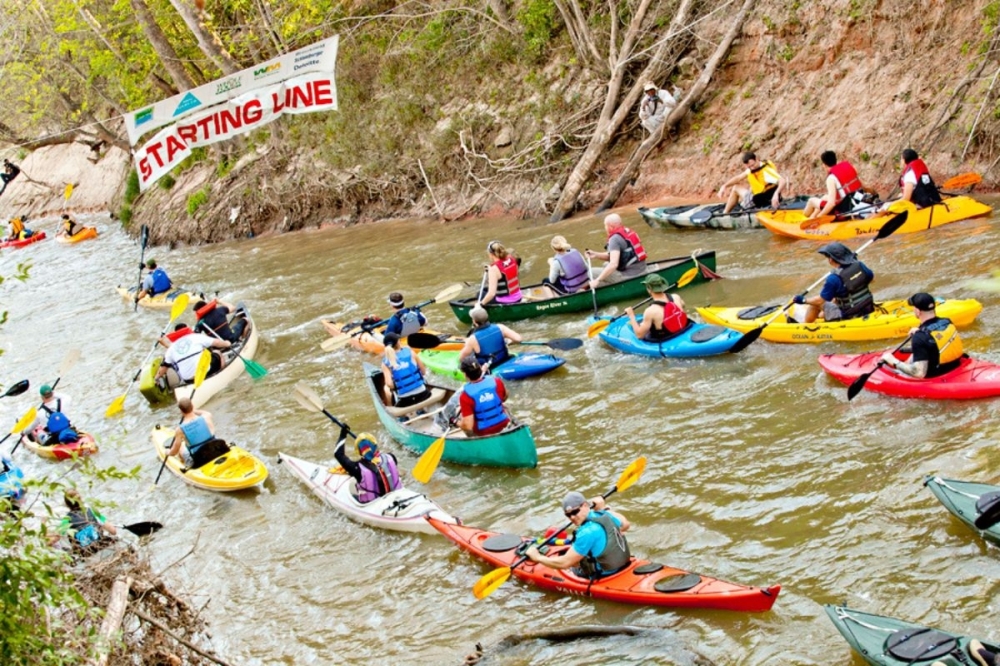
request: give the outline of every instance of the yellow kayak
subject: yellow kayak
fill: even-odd
[[[171,310],[174,302],[182,293],[189,293],[189,297],[193,300],[196,295],[179,288],[175,288],[154,296],[146,296],[139,300],[138,305],[149,309],[162,310]],[[116,290],[125,301],[132,302],[135,294],[135,289],[129,289],[119,285]]]
[[[96,238],[98,235],[98,230],[94,227],[85,227],[75,235],[70,236],[62,234],[56,237],[56,241],[60,243],[67,244],[77,243],[89,239]]]
[[[968,196],[956,196],[944,199],[940,204],[918,209],[910,202],[897,201],[891,204],[886,212],[866,219],[849,220],[816,224],[805,217],[800,210],[783,210],[759,212],[757,217],[761,225],[778,235],[795,238],[825,241],[834,240],[845,240],[877,234],[881,227],[897,213],[908,211],[907,220],[894,234],[913,233],[955,222],[991,215],[992,208]]]
[[[876,304],[875,312],[864,317],[826,323],[821,319],[809,324],[788,323],[784,314],[780,314],[761,332],[761,337],[774,342],[795,343],[813,343],[831,341],[864,341],[906,337],[911,329],[920,324],[913,314],[913,308],[903,300],[893,300]],[[696,309],[706,322],[748,332],[762,325],[777,312],[781,306],[762,306],[750,308],[705,307]],[[974,299],[960,300],[939,300],[936,309],[938,316],[949,318],[958,328],[970,325],[982,309],[982,305]]]
[[[223,492],[236,491],[251,488],[260,484],[267,478],[268,472],[263,463],[251,453],[239,447],[230,445],[230,451],[199,468],[181,472],[184,462],[174,455],[169,458],[166,466],[175,474],[191,485],[208,490]],[[157,425],[152,429],[151,437],[159,460],[162,461],[174,435],[175,429]]]

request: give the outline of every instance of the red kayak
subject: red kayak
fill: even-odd
[[[34,232],[32,236],[22,240],[0,242],[0,248],[20,248],[45,239],[46,235],[44,231]]]
[[[615,574],[593,581],[574,575],[568,570],[557,570],[528,561],[513,570],[515,576],[544,589],[574,595],[640,605],[717,609],[750,612],[763,612],[771,609],[781,590],[781,585],[762,588],[736,584],[633,557],[627,568]],[[449,524],[427,517],[432,526],[463,549],[497,567],[509,566],[521,556],[519,548],[530,539],[509,534],[499,534],[463,525]],[[552,557],[564,552],[569,546],[554,547],[547,554]]]
[[[918,379],[901,374],[884,365],[873,373],[864,386],[866,390],[897,397],[932,399],[974,399],[1000,396],[1000,365],[964,356],[956,369],[938,377]],[[884,352],[871,352],[858,355],[830,354],[820,356],[818,361],[824,371],[848,386],[862,375],[873,370]],[[899,354],[901,361],[909,355]]]

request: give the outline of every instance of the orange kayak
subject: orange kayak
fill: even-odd
[[[356,349],[377,355],[383,354],[385,349],[382,339],[384,331],[387,325],[387,320],[376,323],[370,331],[362,331],[362,322],[343,323],[326,320],[320,321],[330,336],[336,337],[342,334],[353,335],[350,345]],[[465,342],[464,338],[439,333],[424,327],[420,332],[437,336],[443,339],[441,344],[435,347],[436,350],[461,350]],[[400,343],[405,346],[408,340],[404,337]]]

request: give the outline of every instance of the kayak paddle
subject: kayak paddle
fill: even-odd
[[[596,290],[593,286],[588,284],[592,295],[593,312],[596,317],[598,310],[598,306],[596,294]],[[587,260],[588,276],[592,281],[593,277],[592,261],[586,249],[585,254]]]
[[[627,315],[624,313],[609,319],[601,319],[590,325],[587,334],[588,338],[593,338],[608,327],[611,323],[620,319]],[[698,268],[695,267],[685,272],[674,284],[668,285],[665,291],[671,289],[684,287],[696,278],[698,274]],[[631,307],[633,310],[653,301],[651,296]]]
[[[197,389],[202,385],[207,375],[211,365],[211,357],[212,353],[207,349],[203,349],[199,356],[194,379],[194,388],[189,399],[193,399]],[[153,486],[157,485],[163,472],[169,457],[168,453],[169,449],[164,450],[164,457],[160,468]],[[178,430],[183,420],[183,416],[177,426]]]
[[[170,318],[167,324],[154,343],[152,348],[141,363],[140,367],[121,396],[113,400],[105,412],[105,417],[110,417],[115,415],[123,410],[125,400],[129,390],[132,386],[139,378],[144,370],[149,359],[155,352],[160,339],[167,334],[170,327],[176,319],[180,317],[186,309],[190,298],[189,294],[185,292],[180,294],[174,301],[171,310]]]
[[[780,205],[776,208],[768,207],[757,207],[745,209],[732,210],[728,213],[718,212],[713,213],[709,208],[702,208],[691,215],[690,222],[696,225],[702,225],[710,219],[721,217],[746,215],[764,211],[783,210],[789,210],[791,206]],[[790,199],[788,203],[794,203]]]
[[[10,387],[1,397],[7,397],[16,396],[24,393],[29,387],[29,380],[25,379],[18,382]]]
[[[738,353],[758,339],[765,328],[794,304],[794,297],[760,326],[744,334],[730,349],[730,353]],[[908,215],[907,210],[897,214],[883,225],[876,236],[862,245],[854,254],[859,254],[870,245],[875,242],[891,235],[905,223]],[[830,273],[827,273],[797,296],[804,296],[810,291],[825,281]]]
[[[493,593],[509,579],[514,569],[529,559],[526,555],[521,557],[508,567],[502,567],[494,570],[479,579],[473,587],[473,593],[476,598],[481,600]],[[614,487],[602,496],[605,500],[616,492],[622,492],[638,481],[646,466],[646,457],[640,457],[634,461],[623,471]],[[571,522],[555,532],[537,547],[541,548],[555,540],[560,533],[571,527],[573,523]]]
[[[126,525],[118,526],[140,537],[149,535],[159,530],[164,526],[160,523],[155,521],[143,521]]]
[[[6,441],[11,435],[20,433],[28,427],[35,419],[37,415],[37,410],[35,407],[31,407],[16,423],[9,433],[0,440],[0,444]],[[16,450],[20,443],[20,439],[11,451],[11,456]]]
[[[356,438],[355,434],[343,423],[330,413],[325,407],[318,394],[305,384],[300,382],[295,387],[296,400],[306,409],[313,412],[322,413],[338,426],[345,429],[350,436]]]
[[[268,371],[263,366],[251,359],[247,359],[240,354],[240,352],[233,349],[236,355],[243,363],[245,369],[252,379],[257,380],[261,379],[267,375]],[[220,340],[222,339],[217,332],[207,326],[203,327],[215,338]]]
[[[848,387],[847,396],[849,401],[858,395],[863,389],[865,385],[872,375],[882,367],[886,365],[885,360],[880,360],[872,371],[866,373],[860,376]],[[894,353],[902,349],[913,337],[911,333],[893,352]]]
[[[143,224],[140,231],[140,239],[141,251],[140,260],[139,277],[135,294],[137,297],[141,290],[142,280],[142,271],[144,267],[144,254],[148,244],[149,236],[149,231],[147,225]],[[138,304],[138,300],[134,300],[134,311],[137,311]]]

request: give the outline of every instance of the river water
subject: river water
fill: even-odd
[[[494,663],[690,663],[684,644],[721,664],[861,664],[826,618],[820,604],[837,603],[983,636],[1000,636],[992,601],[1000,587],[999,554],[951,517],[920,483],[926,474],[997,482],[996,401],[918,403],[864,393],[848,404],[845,387],[824,376],[814,360],[821,351],[864,351],[885,344],[776,345],[760,339],[739,356],[679,361],[624,356],[593,340],[566,355],[567,365],[552,375],[510,386],[512,410],[531,425],[539,446],[540,467],[529,472],[466,468],[443,463],[423,490],[470,525],[530,534],[560,521],[559,500],[570,488],[594,495],[608,490],[628,463],[643,454],[649,462],[642,480],[612,503],[631,520],[630,544],[636,555],[738,582],[785,587],[772,612],[761,614],[647,609],[541,593],[513,579],[485,601],[474,600],[471,585],[490,569],[438,537],[383,532],[353,523],[324,505],[275,460],[280,450],[310,460],[331,461],[336,430],[323,416],[304,411],[292,397],[295,383],[305,381],[355,430],[371,430],[407,469],[416,457],[387,440],[361,381],[363,354],[349,348],[323,353],[320,318],[357,318],[369,313],[387,314],[386,294],[400,289],[413,304],[458,281],[479,282],[487,241],[498,238],[525,257],[522,281],[537,282],[545,273],[549,238],[560,233],[580,248],[603,245],[601,221],[588,217],[551,225],[539,220],[490,220],[454,223],[410,221],[342,229],[326,229],[191,248],[149,250],[179,285],[247,302],[263,335],[258,360],[271,374],[256,384],[245,375],[209,403],[221,435],[265,458],[272,474],[261,491],[229,496],[195,490],[169,474],[153,487],[158,464],[147,436],[152,425],[176,420],[176,408],[151,409],[134,389],[122,417],[106,420],[102,413],[126,385],[168,316],[120,302],[112,287],[136,281],[140,247],[111,220],[91,217],[103,233],[98,240],[67,247],[51,241],[0,255],[0,271],[9,276],[19,260],[33,262],[28,282],[6,281],[0,292],[11,319],[0,331],[3,385],[30,377],[32,393],[0,402],[0,417],[12,423],[37,397],[35,387],[54,378],[66,350],[79,346],[84,356],[59,385],[75,402],[71,416],[103,445],[97,463],[141,470],[137,480],[102,482],[88,493],[118,504],[108,512],[117,523],[159,519],[166,526],[148,546],[156,570],[192,597],[210,623],[213,647],[234,664],[460,663],[478,640],[488,645],[510,634],[582,624],[630,624],[670,630],[637,638],[523,646]],[[994,332],[1000,329],[997,295],[963,289],[963,280],[987,275],[997,264],[998,227],[987,218],[877,242],[862,257],[877,272],[876,297],[901,299],[920,289],[945,297],[978,297],[986,307],[977,324],[963,333],[966,351],[1000,363]],[[688,305],[776,303],[815,281],[827,268],[814,243],[781,240],[764,231],[653,231],[630,209],[623,212],[655,259],[714,248],[724,280],[683,290]],[[583,314],[513,323],[528,340],[587,335]],[[17,451],[29,475],[55,475],[67,470]],[[426,310],[438,330],[463,331],[445,305]],[[55,220],[39,225],[53,234]]]

